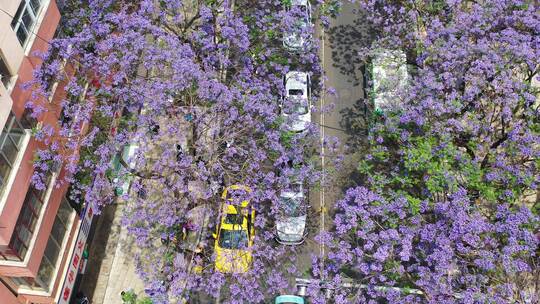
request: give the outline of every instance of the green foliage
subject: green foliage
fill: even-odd
[[[373,166],[372,162],[364,159],[360,161],[360,162],[357,169],[358,169],[361,174],[367,175],[372,171],[373,167]]]
[[[385,262],[384,267],[384,272],[385,276],[389,278],[390,280],[397,281],[400,279],[401,275],[400,275],[398,270],[401,264],[397,261],[393,260],[389,260]]]
[[[278,33],[274,30],[268,30],[265,32],[265,36],[266,35],[268,39],[273,39],[275,38],[280,34]]]
[[[153,304],[153,301],[148,297],[144,297],[140,299],[139,300],[137,295],[134,291],[130,289],[131,290],[125,291],[123,292],[121,296],[122,300],[124,304]]]
[[[459,187],[464,187],[473,199],[479,198],[483,201],[496,203],[504,196],[506,201],[517,200],[523,193],[522,185],[533,183],[534,176],[520,181],[510,172],[501,172],[505,185],[501,185],[499,181],[491,181],[486,179],[487,169],[482,168],[480,164],[471,159],[469,155],[464,152],[463,148],[459,149],[454,145],[451,139],[425,135],[429,129],[410,137],[406,142],[402,142],[397,136],[402,130],[394,130],[382,129],[372,136],[385,138],[381,145],[373,141],[370,150],[371,158],[360,161],[358,167],[360,174],[370,178],[372,186],[386,193],[389,189],[406,197],[412,214],[418,214],[421,201],[435,195],[454,192]],[[389,162],[399,163],[398,170],[391,172],[387,171]],[[473,140],[468,140],[467,145],[470,150],[476,150],[479,143]],[[400,128],[412,130],[411,126],[401,125]],[[507,147],[507,151],[511,151],[511,147]],[[396,156],[400,160],[394,160]],[[401,152],[396,154],[397,149]]]
[[[456,151],[453,145],[435,137],[421,137],[412,139],[409,146],[404,149],[404,166],[407,171],[420,173],[419,177],[421,176],[425,181],[425,185],[431,193],[439,193],[445,191],[453,191],[456,187],[455,179],[452,178],[453,174],[454,156]]]
[[[172,265],[174,261],[174,258],[175,254],[174,250],[169,250],[165,253],[164,260],[165,258],[165,263],[169,265]]]
[[[292,4],[292,0],[281,0],[281,4],[284,6],[286,6],[290,7]]]
[[[151,298],[147,297],[145,297],[140,300],[138,300],[137,304],[153,304],[153,300],[152,302]]]
[[[446,1],[441,0],[437,0],[433,1],[431,0],[426,2],[425,9],[428,13],[433,14],[445,13],[444,12],[445,6],[447,6]]]
[[[493,202],[497,200],[498,193],[496,192],[496,188],[490,183],[486,181],[484,177],[485,173],[479,166],[471,163],[466,164],[460,168],[462,173],[466,179],[468,188],[479,192],[480,196],[489,201]]]
[[[95,136],[90,146],[80,149],[80,164],[84,163],[85,161],[89,161],[93,164],[95,164],[100,160],[98,156],[94,153],[96,148],[103,144],[107,141],[109,131],[111,127],[112,121],[112,117],[102,115],[99,111],[95,112],[91,119],[90,124],[90,128],[96,127],[100,130]],[[83,185],[88,185],[93,181],[92,169],[83,167],[74,177]]]
[[[336,0],[331,0],[329,1],[323,2],[320,7],[320,11],[322,15],[334,17],[338,16],[341,10],[341,5],[340,1]]]
[[[133,290],[127,290],[129,291],[124,291],[121,295],[122,300],[124,303],[125,304],[136,304],[137,298],[137,296]]]
[[[282,65],[288,65],[289,62],[288,57],[285,56],[281,54],[273,53],[275,54],[270,55],[270,57],[268,59],[267,65],[268,64],[270,64],[272,62]]]
[[[412,196],[408,194],[406,196],[409,207],[411,211],[411,214],[415,215],[419,214],[420,210],[420,208],[421,200]]]
[[[272,123],[270,126],[270,128],[275,129],[277,129],[284,123],[285,119],[283,116],[278,116]]]
[[[289,148],[293,147],[292,146],[292,142],[295,134],[293,131],[282,131],[280,135],[280,140],[284,147]]]

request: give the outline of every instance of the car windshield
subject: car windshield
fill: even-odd
[[[227,224],[237,225],[241,225],[243,221],[243,215],[241,214],[227,214],[225,217],[225,221],[223,221]]]
[[[226,249],[235,249],[246,248],[248,244],[248,238],[246,230],[233,230],[221,229],[219,237],[219,247]]]
[[[236,203],[238,203],[244,200],[247,200],[248,198],[248,192],[244,189],[229,189],[227,192],[226,200]]]
[[[302,96],[303,94],[303,90],[299,89],[289,89],[289,94],[287,95],[292,96]]]

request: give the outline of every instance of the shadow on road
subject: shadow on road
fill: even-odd
[[[353,24],[340,25],[332,26],[328,32],[328,38],[332,52],[333,66],[339,70],[344,75],[348,76],[348,81],[355,86],[360,85],[361,81],[361,77],[357,73],[363,65],[363,60],[361,55],[365,48],[368,48],[375,39],[374,31],[367,22],[367,20],[362,12],[357,12]]]
[[[367,139],[369,123],[368,118],[369,109],[367,105],[367,101],[363,98],[356,100],[352,106],[340,110],[341,119],[339,123],[341,128],[342,128],[347,136],[346,143],[353,152],[359,149],[367,146]]]
[[[118,239],[120,231],[119,226],[114,227],[113,222],[117,205],[113,204],[105,207],[98,219],[94,237],[90,248],[87,271],[83,277],[80,288],[89,298],[92,303],[101,301],[104,299],[93,299],[97,286],[98,277],[106,256],[111,250],[116,250],[116,247],[112,248],[107,248],[107,244],[109,243],[109,239]]]

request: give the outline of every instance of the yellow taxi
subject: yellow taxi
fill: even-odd
[[[215,269],[223,273],[244,273],[248,271],[252,260],[251,248],[254,240],[254,232],[255,211],[245,197],[252,191],[249,187],[242,185],[233,185],[226,188],[222,195],[223,202],[220,221],[217,227],[216,233],[213,235],[215,239],[215,244],[214,249],[216,254]],[[239,194],[244,198],[239,198]]]

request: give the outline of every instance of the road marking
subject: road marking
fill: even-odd
[[[325,212],[321,212],[326,209],[325,202],[325,192],[324,188],[325,174],[325,153],[324,144],[325,128],[322,126],[320,135],[321,149],[321,160],[323,175],[322,174],[320,197],[320,207],[321,211],[320,215],[320,233],[323,233],[325,228]],[[325,101],[325,61],[325,50],[325,30],[323,25],[321,34],[322,40],[322,50],[321,55],[323,76],[321,82],[322,80],[322,90],[320,110],[321,120],[321,125],[324,126],[325,125],[324,120],[325,117],[323,109]],[[324,270],[324,257],[325,251],[323,243],[320,243],[321,266]]]

